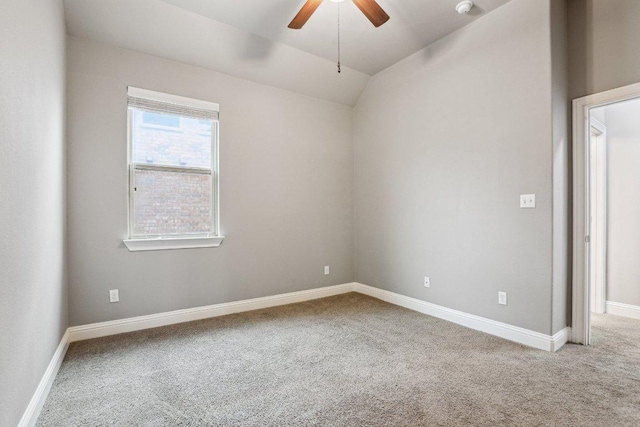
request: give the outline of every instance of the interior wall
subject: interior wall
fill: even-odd
[[[572,231],[570,219],[572,214],[571,171],[571,155],[569,131],[571,113],[569,97],[568,50],[568,23],[567,4],[565,0],[552,0],[550,4],[551,34],[550,42],[552,59],[552,110],[553,172],[553,271],[552,318],[552,335],[571,324],[571,289]]]
[[[640,237],[640,120],[640,99],[611,105],[604,108],[607,131],[607,239],[607,300],[631,305],[640,306]]]
[[[466,312],[547,334],[552,333],[552,252],[554,149],[564,146],[552,143],[553,117],[550,11],[549,1],[514,0],[373,77],[356,106],[355,151],[356,281]],[[519,209],[519,195],[536,193],[537,209]],[[498,305],[498,291],[508,291],[508,306]],[[423,287],[423,276],[431,277],[431,288]]]
[[[2,134],[0,149],[0,231],[2,238],[0,253],[0,426],[14,426],[18,424],[51,359],[67,327],[67,304],[65,238],[65,148],[64,140],[65,104],[65,28],[61,1],[22,0],[3,3],[0,15],[0,127]]]
[[[353,281],[353,108],[313,98],[204,69],[71,36],[68,40],[68,162],[70,323],[77,325],[303,290]],[[221,229],[226,238],[219,248],[129,253],[121,240],[127,237],[127,85],[220,103],[220,167]],[[120,289],[120,303],[109,304],[108,289]],[[329,277],[323,274],[325,264],[332,268]]]
[[[569,14],[570,49],[570,73],[571,77],[570,92],[571,99],[640,82],[640,51],[637,47],[637,42],[640,38],[640,2],[636,0],[568,0]]]

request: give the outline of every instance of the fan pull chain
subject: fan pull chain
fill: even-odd
[[[339,75],[341,72],[341,60],[340,33],[340,6],[341,2],[338,2],[338,59],[337,66]]]

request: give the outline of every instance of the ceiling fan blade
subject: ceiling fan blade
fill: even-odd
[[[383,10],[375,0],[352,0],[356,5],[363,13],[372,23],[375,27],[379,27],[390,19],[389,15]]]
[[[301,9],[288,26],[288,28],[293,29],[301,29],[316,10],[322,2],[322,0],[308,0]]]

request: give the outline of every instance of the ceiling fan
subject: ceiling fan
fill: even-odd
[[[375,0],[352,0],[353,2],[371,22],[375,27],[379,27],[390,19],[388,15],[379,5]],[[316,10],[319,7],[323,0],[308,0],[301,9],[288,26],[291,29],[301,29]],[[330,0],[336,2],[340,2],[345,0]]]

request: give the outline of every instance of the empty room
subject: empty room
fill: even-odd
[[[640,0],[0,0],[0,411],[0,427],[133,426],[640,426],[640,202],[640,49]]]

